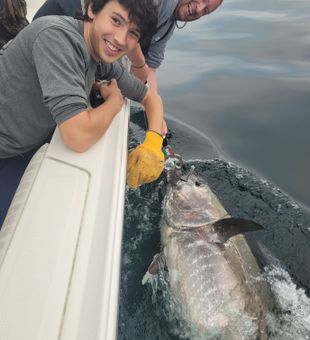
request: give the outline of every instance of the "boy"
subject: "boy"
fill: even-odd
[[[141,184],[151,182],[159,177],[163,169],[164,156],[161,150],[162,139],[161,132],[163,117],[163,109],[160,97],[124,69],[119,63],[115,62],[155,31],[157,18],[157,7],[149,0],[93,0],[86,3],[86,11],[82,21],[68,17],[52,16],[36,20],[21,31],[15,39],[6,44],[0,52],[0,80],[3,85],[0,98],[0,225],[1,225],[20,179],[32,155],[50,136],[57,125],[65,145],[77,152],[84,152],[102,137],[116,114],[120,111],[123,103],[122,93],[129,98],[141,102],[146,110],[149,128],[144,143],[136,148],[128,157],[128,183],[133,189]],[[95,80],[95,73],[100,60],[100,79],[112,80],[107,84],[96,83],[95,87],[106,101],[94,109],[88,106],[89,94]]]

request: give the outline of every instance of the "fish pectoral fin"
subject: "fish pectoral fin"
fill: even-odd
[[[229,217],[231,218],[226,218],[216,221],[212,226],[213,234],[210,241],[214,243],[224,243],[231,237],[241,233],[260,230],[264,229],[263,226],[251,220],[241,218]]]
[[[146,283],[150,283],[152,287],[153,291],[153,295],[155,293],[158,287],[158,277],[160,273],[160,272],[164,270],[166,266],[166,258],[164,252],[165,251],[162,251],[154,256],[152,261],[149,267],[142,280],[142,285],[145,285]]]
[[[166,265],[166,259],[163,251],[154,256],[152,261],[150,265],[149,264],[148,272],[153,275],[156,275],[160,272],[159,271],[164,269]]]
[[[145,284],[149,283],[153,286],[152,284],[156,279],[157,276],[152,274],[151,275],[149,271],[147,271],[144,275],[142,279],[142,285],[147,285]]]

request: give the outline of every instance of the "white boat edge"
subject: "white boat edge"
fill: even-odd
[[[0,234],[0,339],[13,340],[20,339],[43,340],[83,340],[87,339],[106,340],[117,339],[118,308],[124,201],[126,181],[127,141],[130,104],[127,99],[122,110],[114,119],[104,137],[88,151],[80,155],[65,147],[61,140],[57,128],[50,144],[41,148],[27,168],[10,208]]]

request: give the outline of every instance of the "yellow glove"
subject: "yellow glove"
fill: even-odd
[[[156,132],[152,131],[147,131],[146,136],[144,142],[131,152],[128,157],[127,170],[127,181],[129,186],[134,189],[140,185],[145,183],[149,183],[155,180],[159,177],[163,170],[164,166],[164,155],[162,151],[161,152],[163,137]]]

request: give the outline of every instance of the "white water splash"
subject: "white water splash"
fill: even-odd
[[[270,326],[273,334],[270,336],[270,340],[306,340],[310,339],[310,300],[303,289],[296,287],[289,274],[283,269],[280,267],[272,266],[265,269],[264,277],[270,285],[270,286],[281,312],[275,317],[274,315],[270,315],[269,320]]]

